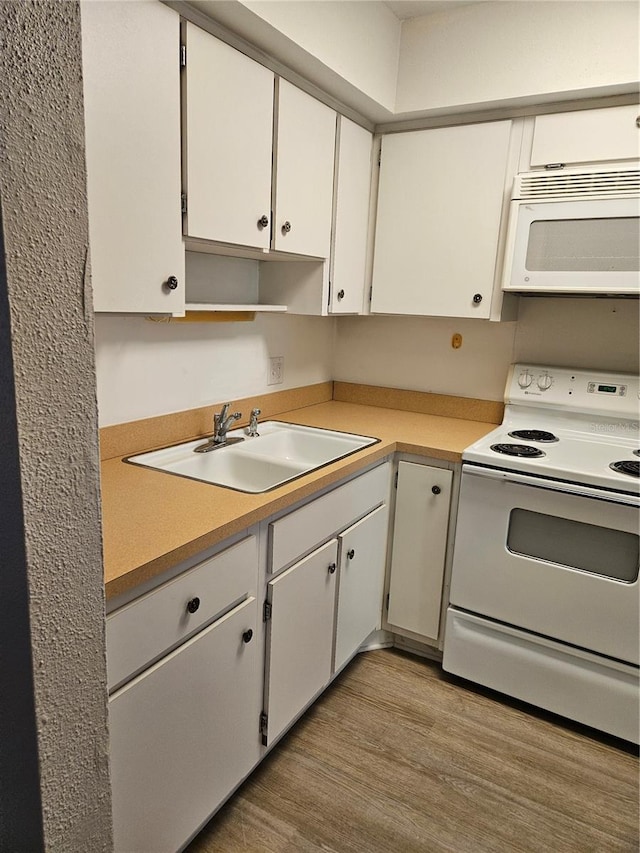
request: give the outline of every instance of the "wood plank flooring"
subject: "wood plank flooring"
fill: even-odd
[[[397,651],[383,650],[359,655],[187,848],[187,853],[438,853],[495,853],[609,853],[638,850],[638,759],[632,747],[523,705],[444,674],[438,665]]]

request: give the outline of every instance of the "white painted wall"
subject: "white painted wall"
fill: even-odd
[[[397,96],[395,110],[399,114],[428,110],[452,111],[468,106],[526,99],[530,102],[567,98],[569,93],[576,97],[590,97],[638,80],[640,6],[633,0],[591,0],[587,2],[559,0],[501,0],[448,9],[439,13],[406,21],[402,28]]]
[[[100,427],[259,394],[331,380],[335,322],[329,318],[257,315],[255,322],[184,324],[154,322],[138,317],[111,315],[96,315],[96,359],[98,406]],[[285,356],[284,384],[267,386],[268,359],[272,356]]]
[[[517,322],[498,324],[483,321],[404,317],[366,317],[341,319],[338,324],[333,379],[360,383],[494,400],[502,400],[509,365],[513,360],[561,366],[592,368],[637,373],[639,369],[639,316],[637,300],[578,298],[522,298]],[[463,335],[463,347],[457,351],[451,347],[451,337],[456,331]]]
[[[574,298],[522,298],[518,322],[497,324],[485,321],[410,317],[375,317],[313,318],[288,315],[258,317],[254,323],[203,324],[154,323],[137,317],[96,315],[96,362],[100,426],[104,426],[332,379],[360,383],[501,401],[509,365],[513,361],[638,372],[640,330],[637,300]],[[277,386],[267,386],[268,357],[282,354],[285,359],[285,382]],[[450,337],[456,332],[463,335],[463,348],[453,350]]]
[[[339,0],[315,0],[311,2],[292,2],[288,0],[241,0],[244,6],[267,22],[364,93],[389,110],[394,109],[401,25],[399,21],[385,4],[368,0]]]
[[[191,5],[378,124],[398,118],[416,118],[495,106],[516,106],[634,92],[638,82],[640,7],[635,0],[496,0],[463,6],[444,3],[440,12],[399,22],[381,0],[219,0],[192,0]]]
[[[514,360],[561,366],[639,373],[640,365],[640,317],[638,299],[574,298],[521,298],[514,352]]]
[[[496,400],[502,399],[508,366],[512,357],[516,323],[493,324],[487,321],[410,317],[370,317],[340,319],[338,324],[333,379],[389,387]],[[455,351],[450,345],[454,332],[463,335],[463,346]]]

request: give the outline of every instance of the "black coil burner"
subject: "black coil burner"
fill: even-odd
[[[544,452],[538,448],[529,445],[505,443],[500,443],[498,444],[491,445],[491,450],[506,455],[525,458],[535,458],[545,456]]]
[[[520,429],[508,433],[510,437],[521,439],[525,441],[530,441],[546,443],[556,442],[560,440],[553,433],[546,431],[534,429]]]
[[[640,461],[630,460],[625,460],[616,462],[610,464],[610,468],[615,471],[633,477],[640,477]]]

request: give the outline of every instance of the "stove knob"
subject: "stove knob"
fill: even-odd
[[[545,391],[549,389],[553,383],[553,380],[547,371],[538,377],[537,383],[538,387],[541,391]]]
[[[520,387],[524,389],[529,387],[533,380],[533,375],[527,370],[525,370],[519,374],[518,379],[518,383]]]

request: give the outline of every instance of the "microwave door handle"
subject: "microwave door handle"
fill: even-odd
[[[528,486],[558,492],[562,492],[578,497],[592,498],[625,505],[640,506],[640,496],[628,494],[622,495],[593,487],[576,485],[559,481],[552,481],[542,480],[535,477],[493,469],[471,466],[467,464],[463,466],[463,474],[506,482],[516,485]]]

